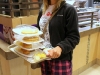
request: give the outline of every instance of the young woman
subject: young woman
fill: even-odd
[[[43,45],[48,48],[51,48],[48,52],[47,56],[51,58],[51,60],[48,60],[41,62],[41,67],[42,75],[72,75],[72,58],[73,50],[75,47],[79,42],[80,38],[78,28],[78,22],[77,13],[74,7],[68,4],[63,0],[43,0],[43,6],[41,8],[39,13],[37,27],[42,31],[44,31],[45,27],[46,25],[46,30],[46,32],[44,34],[44,40]],[[47,27],[46,24],[48,21],[50,22],[47,24]],[[51,17],[51,20],[49,21],[49,20]],[[53,13],[54,15],[52,18]]]

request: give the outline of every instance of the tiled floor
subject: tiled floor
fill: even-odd
[[[85,71],[78,75],[100,75],[100,66],[99,65],[95,65],[91,67]]]

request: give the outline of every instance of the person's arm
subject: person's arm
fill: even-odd
[[[62,50],[63,55],[64,54],[69,52],[72,51],[79,42],[80,41],[80,37],[78,29],[78,18],[77,13],[74,7],[70,6],[70,7],[66,9],[66,21],[65,19],[66,23],[66,38],[64,40],[57,44],[57,46],[59,46]]]
[[[47,55],[48,57],[53,58],[57,58],[62,54],[66,54],[71,51],[73,51],[73,50],[78,43],[79,43],[80,37],[78,29],[78,19],[76,11],[74,8],[75,7],[69,7],[66,12],[69,12],[67,13],[66,14],[66,20],[65,18],[66,24],[66,38],[62,41],[59,43],[58,43],[56,47],[48,51],[49,53]]]

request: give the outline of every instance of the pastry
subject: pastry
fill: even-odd
[[[28,44],[18,41],[16,42],[15,43],[15,44],[24,48],[31,49],[32,48],[32,44]]]
[[[22,53],[27,55],[30,54],[30,51],[26,50],[21,48],[20,51]]]
[[[23,40],[27,42],[34,42],[39,41],[39,36],[34,36],[36,37],[24,37]]]
[[[22,43],[21,46],[25,48],[30,49],[32,48],[32,44],[28,44]]]
[[[23,34],[34,34],[38,33],[38,30],[34,29],[36,30],[32,29],[34,30],[30,29],[24,29],[20,32]]]

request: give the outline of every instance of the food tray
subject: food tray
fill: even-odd
[[[23,52],[18,51],[21,49],[19,46],[16,46],[14,49],[15,52],[26,57],[33,57],[33,52],[35,51],[30,52],[30,54],[26,54],[28,55],[21,53]]]
[[[41,51],[40,50],[36,50],[36,52],[34,50],[33,54],[33,57],[32,57],[23,56],[23,55],[18,53],[18,52],[15,51],[15,49],[17,46],[13,44],[9,46],[8,49],[20,57],[24,59],[30,63],[31,64],[35,64],[43,61],[49,59],[48,57],[45,58],[37,61],[33,58],[34,57],[34,53],[36,53],[37,51]]]
[[[39,37],[39,41],[33,42],[27,42],[23,40],[24,36],[16,35],[14,35],[14,37],[15,39],[27,44],[32,44],[42,42],[45,40]]]
[[[22,24],[22,25],[17,26],[17,27],[12,29],[12,31],[16,34],[24,36],[35,36],[43,34],[43,32],[39,31],[39,29],[34,26]],[[37,33],[31,34],[23,34],[22,31],[24,30],[28,30],[37,31]]]
[[[39,43],[29,44],[33,47],[29,48],[24,46],[22,46],[22,42],[21,42],[17,40],[16,41],[15,39],[14,44],[24,49],[26,49],[30,51],[31,51],[41,48],[46,48],[41,44],[43,43]],[[26,44],[27,44],[27,43],[26,42]]]

